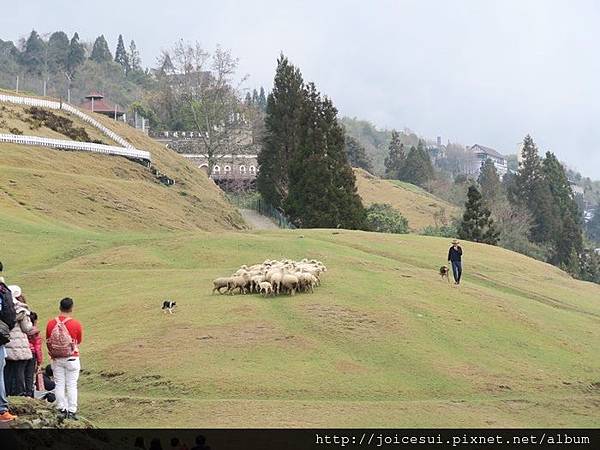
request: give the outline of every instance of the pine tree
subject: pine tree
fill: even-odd
[[[542,164],[542,173],[553,200],[553,208],[557,223],[551,231],[554,251],[550,260],[554,264],[564,268],[576,277],[580,268],[575,268],[576,263],[583,250],[583,233],[579,208],[575,199],[564,168],[553,153],[547,152]]]
[[[46,63],[46,43],[42,40],[37,32],[33,30],[26,41],[24,50],[21,56],[21,63],[26,67],[27,72],[37,74],[39,75],[43,73],[47,70]]]
[[[48,64],[51,72],[55,73],[58,72],[63,72],[68,70],[70,45],[68,36],[62,30],[51,34],[47,43],[48,49]]]
[[[74,33],[69,44],[68,59],[67,70],[71,77],[75,72],[80,65],[84,62],[85,58],[85,50],[83,46],[79,41],[79,37],[78,33]]]
[[[255,107],[258,107],[259,105],[259,100],[258,91],[255,89],[253,89],[252,98],[252,102]]]
[[[168,74],[172,74],[175,70],[174,64],[173,64],[168,52],[163,52],[158,59],[158,64],[159,68],[158,70],[159,74],[163,76]]]
[[[246,106],[252,106],[252,98],[250,92],[247,92],[245,98],[244,102]]]
[[[465,206],[465,211],[461,222],[459,226],[458,233],[459,238],[476,242],[485,243],[493,245],[497,244],[500,233],[496,231],[494,223],[490,216],[491,212],[483,203],[481,194],[475,186],[470,186],[468,190],[467,199]]]
[[[482,166],[480,172],[478,179],[478,182],[481,188],[481,193],[484,201],[488,207],[491,207],[498,198],[501,192],[502,187],[502,183],[498,175],[495,165],[491,159],[487,159]]]
[[[358,167],[371,172],[373,171],[371,158],[367,155],[364,147],[355,139],[351,136],[347,135],[345,136],[346,148],[346,152],[349,164],[353,167]]]
[[[522,153],[522,160],[509,192],[510,203],[525,206],[531,213],[535,222],[531,232],[531,239],[537,243],[547,243],[552,241],[560,228],[560,214],[558,206],[554,201],[549,183],[545,178],[542,169],[542,163],[538,154],[538,150],[531,136],[527,135],[524,139]]]
[[[106,40],[102,34],[95,41],[93,45],[91,56],[92,60],[98,63],[104,63],[112,61],[112,56],[109,49],[108,44]]]
[[[258,190],[266,201],[276,207],[280,207],[288,192],[288,168],[292,155],[297,151],[299,143],[300,123],[302,113],[304,97],[302,76],[299,70],[291,64],[285,56],[281,55],[278,59],[273,91],[268,95],[265,122],[265,137],[263,147],[258,156],[258,163],[260,167],[256,182]]]
[[[141,63],[141,58],[138,50],[134,40],[131,40],[129,47],[128,58],[130,69],[135,72],[142,70]]]
[[[399,179],[402,171],[406,162],[406,156],[404,152],[404,145],[400,139],[400,134],[395,130],[393,130],[391,140],[388,146],[389,152],[384,161],[385,171],[385,177],[391,179]]]
[[[400,180],[408,182],[423,187],[425,187],[427,183],[433,179],[434,175],[433,167],[429,156],[425,150],[423,141],[419,141],[417,148],[413,146],[406,157],[406,161],[400,173]]]
[[[537,148],[531,136],[527,135],[524,139],[521,153],[522,159],[519,165],[519,169],[514,179],[514,187],[510,192],[510,198],[513,203],[520,203],[529,206],[533,203],[534,199],[532,198],[534,187],[541,177],[541,163]]]
[[[261,85],[260,90],[258,97],[258,107],[261,111],[265,111],[267,102],[264,89]]]
[[[118,41],[115,53],[114,61],[120,65],[121,65],[123,69],[126,74],[130,71],[130,67],[129,58],[126,50],[124,44],[122,35],[120,34],[118,37]]]
[[[344,130],[337,120],[337,110],[329,99],[321,97],[312,82],[304,90],[305,101],[303,103],[299,148],[293,155],[289,165],[289,193],[284,202],[285,211],[298,226],[305,228],[327,227],[356,229],[366,227],[366,214],[357,191],[354,174],[346,159],[344,140]]]

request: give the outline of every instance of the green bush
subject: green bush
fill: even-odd
[[[408,232],[408,220],[404,217],[389,204],[382,204],[374,203],[366,209],[367,215],[367,226],[369,231],[404,234]]]
[[[457,229],[455,225],[445,225],[437,227],[433,226],[428,226],[423,229],[420,234],[425,236],[448,237],[446,238],[456,237],[457,233]]]

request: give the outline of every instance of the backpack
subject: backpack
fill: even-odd
[[[10,330],[16,325],[16,312],[11,291],[4,283],[0,283],[0,346],[4,345],[10,341]]]
[[[57,316],[55,319],[56,323],[47,341],[47,346],[49,354],[52,358],[65,358],[71,356],[75,349],[75,344],[65,324],[72,318],[66,318],[62,323]]]

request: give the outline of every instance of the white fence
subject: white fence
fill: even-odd
[[[14,96],[0,94],[0,102],[4,102],[16,104],[20,104],[30,106],[34,106],[52,109],[62,109],[77,116],[84,121],[90,124],[99,130],[108,137],[126,148],[134,149],[134,147],[123,138],[87,114],[72,106],[66,103],[26,97]]]
[[[47,147],[69,150],[87,151],[95,153],[115,155],[136,159],[150,161],[151,157],[149,152],[130,148],[125,148],[100,144],[56,139],[9,134],[0,134],[0,142]]]

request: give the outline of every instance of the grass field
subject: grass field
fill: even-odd
[[[517,427],[600,426],[600,286],[577,281],[551,266],[496,247],[465,243],[465,282],[459,289],[440,280],[436,270],[445,262],[449,240],[411,235],[387,235],[339,230],[286,230],[243,232],[245,222],[209,179],[183,159],[125,125],[96,116],[139,148],[150,151],[158,168],[177,181],[174,187],[161,186],[144,167],[120,158],[0,144],[0,256],[8,284],[19,284],[44,322],[55,315],[59,298],[70,296],[76,300],[76,315],[85,326],[80,385],[81,414],[100,426],[137,427],[305,427],[314,426]],[[265,299],[257,295],[211,296],[211,279],[229,274],[241,265],[282,257],[321,259],[329,269],[316,293]],[[392,203],[392,199],[404,199],[396,205],[416,229],[430,224],[438,207],[451,208],[420,189],[357,177],[373,186],[386,183],[372,201]],[[166,297],[178,303],[175,315],[163,315],[159,306]],[[401,195],[385,196],[400,189]]]
[[[395,180],[386,180],[376,177],[361,169],[354,169],[357,182],[358,191],[366,207],[373,203],[388,203],[408,219],[409,228],[414,231],[419,231],[428,226],[441,226],[442,217],[447,221],[461,212],[459,208],[441,199],[414,185]]]
[[[109,233],[67,229],[1,215],[0,232],[7,281],[20,284],[35,308],[45,320],[54,314],[58,299],[69,294],[77,303],[77,315],[86,327],[82,361],[81,394],[82,414],[100,426],[301,426],[600,426],[600,286],[573,280],[556,268],[495,247],[465,243],[465,284],[457,289],[438,279],[436,268],[444,262],[448,240],[410,235],[396,236],[344,231],[314,230],[241,233]],[[319,258],[330,267],[316,293],[267,299],[255,295],[211,296],[211,278],[228,274],[241,265],[283,256]],[[178,311],[172,316],[161,313],[160,302],[167,297],[178,302]]]

